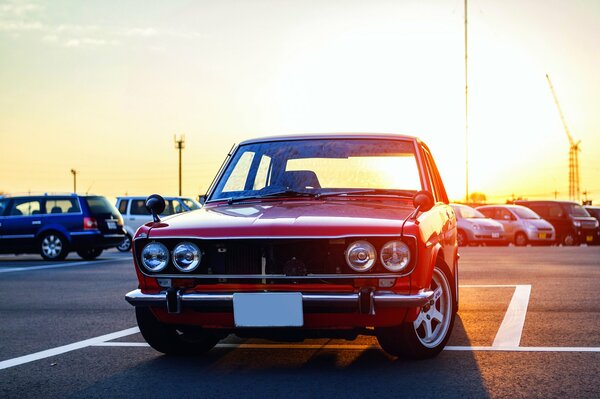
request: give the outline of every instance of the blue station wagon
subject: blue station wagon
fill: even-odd
[[[65,195],[42,195],[12,196],[0,198],[0,253],[39,253],[45,260],[63,260],[71,250],[75,252],[84,259],[93,259],[99,256],[104,249],[115,247],[122,241],[125,235],[122,218],[114,206],[104,196],[67,194]]]

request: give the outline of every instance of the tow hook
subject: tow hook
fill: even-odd
[[[177,288],[171,286],[166,292],[166,299],[167,309],[168,313],[175,314],[179,314],[181,311],[181,290]]]
[[[359,313],[364,314],[375,315],[374,298],[374,287],[362,287],[359,292]]]

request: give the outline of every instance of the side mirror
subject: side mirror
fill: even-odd
[[[199,195],[198,198],[198,202],[202,205],[204,205],[206,202],[206,195]]]
[[[146,198],[145,206],[147,210],[152,214],[154,222],[160,222],[159,216],[165,209],[166,205],[165,201],[163,197],[157,194],[153,194]]]
[[[435,204],[435,200],[433,196],[430,192],[422,190],[414,194],[413,200],[413,204],[416,208],[418,207],[420,212],[426,212],[433,208],[434,204]]]

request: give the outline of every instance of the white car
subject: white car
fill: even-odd
[[[145,203],[147,197],[139,196],[125,196],[121,197],[117,197],[116,207],[123,217],[124,225],[127,235],[121,244],[116,248],[122,252],[128,252],[131,248],[131,239],[139,227],[144,224],[152,221],[152,216],[146,208]],[[165,209],[161,216],[166,216],[179,213],[200,209],[201,205],[194,200],[188,197],[164,197],[166,205]]]

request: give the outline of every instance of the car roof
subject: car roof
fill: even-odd
[[[580,205],[580,204],[574,201],[556,200],[516,200],[515,203],[517,204],[521,203],[532,204],[554,203],[567,204],[573,204]]]
[[[402,140],[419,141],[416,137],[408,135],[389,133],[314,133],[312,134],[301,134],[279,135],[255,138],[246,140],[239,144],[242,145],[264,142],[300,140],[321,139],[366,139],[397,140]]]
[[[147,199],[147,196],[118,196],[117,199],[143,199],[143,200]],[[192,199],[191,197],[183,196],[163,196],[163,198],[167,200],[170,199]]]

